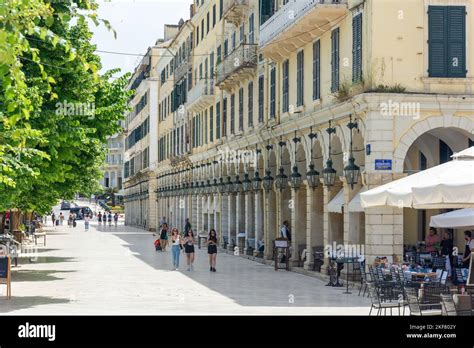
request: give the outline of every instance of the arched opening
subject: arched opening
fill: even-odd
[[[289,207],[291,212],[293,232],[292,240],[294,253],[293,260],[297,261],[302,259],[303,251],[310,251],[307,247],[307,237],[306,233],[307,229],[307,187],[303,182],[301,186],[298,190],[292,190],[293,198]],[[297,168],[302,177],[302,181],[306,180],[306,171],[307,169],[306,156],[303,145],[301,143],[297,143],[295,162]],[[310,253],[306,254],[310,256]]]
[[[339,178],[343,175],[343,170],[344,166],[342,145],[341,141],[337,135],[333,135],[331,141],[331,156],[333,163],[333,167],[336,171],[336,177],[334,185],[327,189],[328,201],[329,202],[328,207],[329,212],[328,217],[328,243],[331,244],[335,242],[338,244],[343,244],[344,240],[344,218],[342,202],[343,204],[343,191],[343,184]]]

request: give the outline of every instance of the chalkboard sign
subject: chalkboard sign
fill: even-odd
[[[7,279],[9,276],[9,259],[6,257],[0,257],[0,279]]]

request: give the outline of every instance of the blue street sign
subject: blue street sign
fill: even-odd
[[[375,170],[392,170],[392,160],[388,159],[375,159]]]

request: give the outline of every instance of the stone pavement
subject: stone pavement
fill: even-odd
[[[77,314],[136,315],[234,314],[239,315],[303,314],[308,315],[365,315],[369,313],[370,301],[366,298],[358,297],[356,288],[351,295],[341,294],[345,289],[326,287],[322,280],[291,272],[275,271],[272,267],[236,256],[220,253],[217,257],[217,273],[210,273],[205,249],[197,251],[194,273],[186,271],[185,257],[182,253],[180,271],[171,270],[171,251],[155,252],[153,242],[156,238],[152,233],[126,226],[111,227],[97,226],[97,222],[92,222],[90,231],[86,232],[82,220],[75,229],[66,226],[48,227],[47,247],[38,247],[37,260],[21,259],[19,266],[12,269],[12,300],[5,300],[5,286],[0,286],[0,313],[19,315],[73,315]]]

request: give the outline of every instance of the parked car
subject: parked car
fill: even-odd
[[[92,210],[88,207],[87,206],[83,207],[79,206],[78,207],[74,207],[69,209],[70,214],[75,213],[76,215],[76,220],[82,220],[85,214],[89,214],[91,215],[93,214]]]
[[[69,210],[71,208],[71,204],[70,203],[66,201],[62,201],[61,204],[61,210]]]

